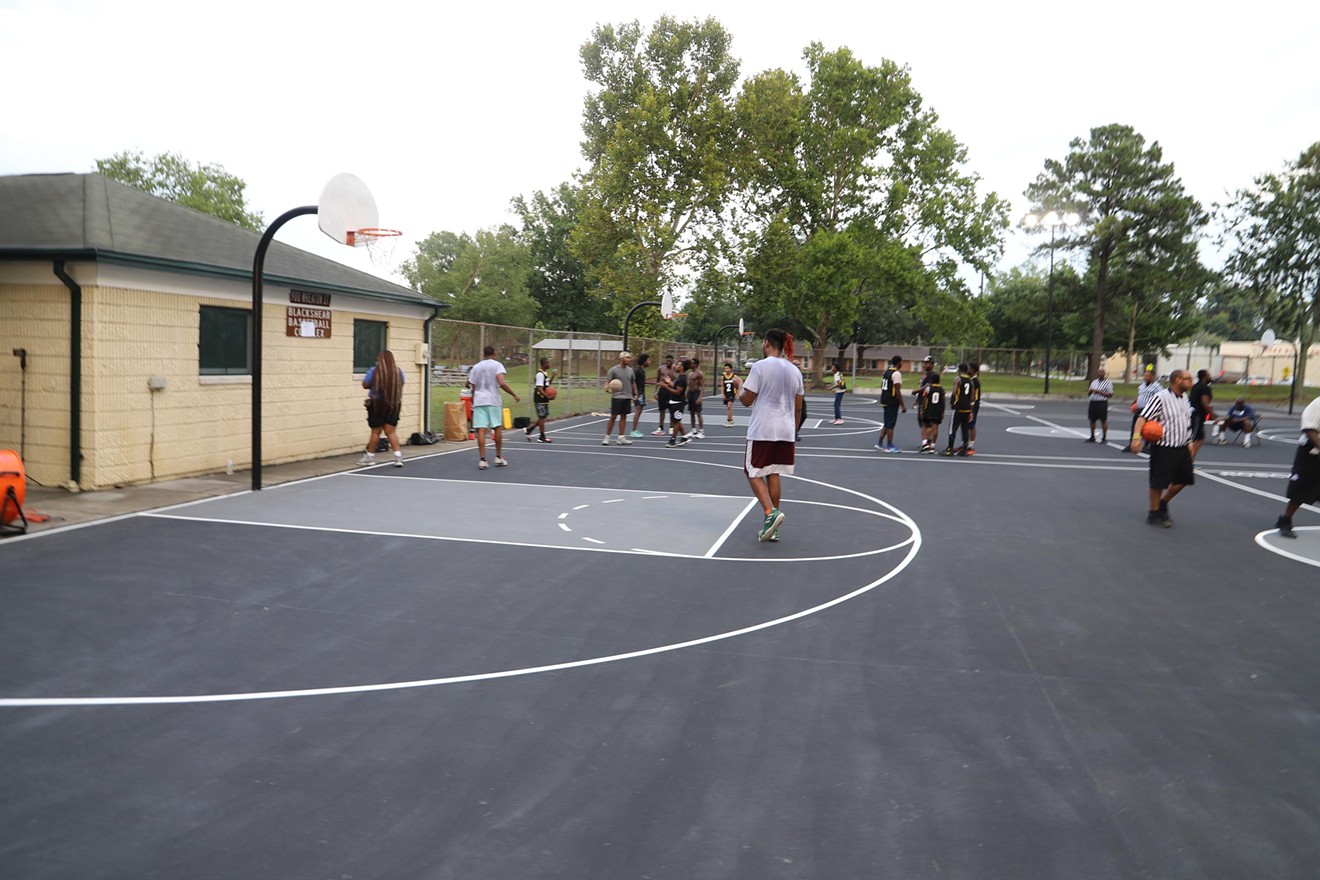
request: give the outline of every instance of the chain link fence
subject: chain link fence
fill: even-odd
[[[558,393],[551,405],[552,418],[591,412],[608,412],[610,395],[604,389],[606,373],[617,363],[624,344],[622,335],[588,333],[441,320],[431,325],[431,403],[427,420],[427,430],[439,432],[443,429],[445,404],[460,402],[468,369],[482,359],[485,346],[493,346],[496,358],[507,368],[506,382],[523,398],[521,404],[505,399],[512,416],[534,417],[532,389],[540,358],[549,358]],[[724,361],[743,362],[751,352],[747,344],[731,338],[719,346],[689,342],[630,336],[628,343],[635,367],[641,354],[649,354],[650,362],[646,367],[648,401],[654,401],[656,367],[671,353],[676,360],[698,357],[709,388]]]

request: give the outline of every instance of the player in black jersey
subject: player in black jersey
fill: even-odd
[[[720,380],[723,398],[727,411],[725,427],[734,427],[733,405],[738,395],[742,383],[731,362],[725,362],[723,366],[723,372]]]
[[[934,455],[938,441],[938,430],[943,418],[946,403],[945,399],[946,395],[938,372],[931,371],[919,392],[918,416],[922,437],[922,446],[920,452]]]
[[[888,453],[897,453],[902,450],[893,442],[898,411],[907,412],[907,407],[902,394],[902,376],[900,368],[903,358],[899,355],[895,355],[889,360],[890,367],[883,372],[880,399],[883,410],[882,428],[875,448]]]
[[[969,446],[970,422],[975,400],[974,385],[968,371],[967,363],[959,363],[958,368],[958,375],[955,381],[950,402],[952,418],[948,436],[948,444],[942,455],[953,456],[955,452],[954,448],[955,436],[961,431],[962,445],[957,454],[966,456]]]

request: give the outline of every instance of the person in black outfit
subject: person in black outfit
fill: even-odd
[[[1217,421],[1212,406],[1213,395],[1211,387],[1212,381],[1211,375],[1208,370],[1202,369],[1197,372],[1197,381],[1192,387],[1188,395],[1192,410],[1192,420],[1191,424],[1193,437],[1192,444],[1193,450],[1199,450],[1205,439],[1204,426],[1208,420],[1212,425]]]
[[[953,456],[955,452],[954,447],[955,435],[961,430],[962,444],[957,454],[965,457],[969,448],[970,430],[970,423],[975,400],[973,383],[968,373],[968,365],[961,362],[958,366],[958,375],[955,381],[950,402],[952,417],[948,437],[948,444],[942,455]]]

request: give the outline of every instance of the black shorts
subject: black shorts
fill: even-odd
[[[677,423],[682,421],[683,410],[685,405],[682,399],[672,398],[668,401],[667,408],[671,421]]]
[[[611,416],[627,416],[631,414],[633,410],[633,402],[632,398],[611,398]]]
[[[1189,447],[1166,447],[1152,444],[1150,448],[1149,489],[1162,490],[1172,485],[1190,486],[1194,484],[1194,466]]]
[[[1108,401],[1102,400],[1090,400],[1088,406],[1088,421],[1093,422],[1103,422],[1107,421],[1108,413]]]
[[[536,415],[538,419],[543,419],[549,416],[549,404],[538,402],[534,404]]]
[[[369,427],[373,429],[381,428],[387,425],[397,427],[400,416],[400,410],[395,410],[391,412],[380,411],[374,408],[367,408],[367,418]]]
[[[1309,454],[1312,448],[1309,444],[1298,447],[1286,491],[1286,495],[1289,500],[1309,504],[1313,504],[1320,500],[1320,455]]]
[[[698,394],[690,395],[687,399],[687,405],[688,411],[694,414],[702,412],[702,398],[699,393]]]
[[[883,409],[883,416],[882,429],[891,430],[895,427],[898,413],[900,408],[898,404],[887,405]]]

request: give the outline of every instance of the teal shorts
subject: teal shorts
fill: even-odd
[[[503,428],[502,406],[494,405],[487,406],[474,406],[472,419],[474,429],[491,428]]]

